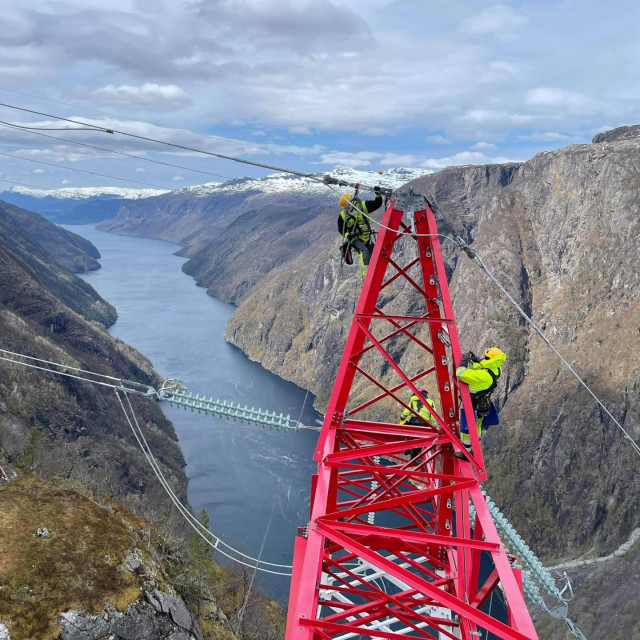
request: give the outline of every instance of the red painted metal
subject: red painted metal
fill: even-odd
[[[424,196],[398,195],[385,213],[342,358],[316,450],[318,473],[314,476],[310,524],[296,545],[286,640],[349,640],[357,637],[459,639],[471,640],[489,632],[499,639],[536,640],[537,636],[522,596],[520,575],[512,568],[497,533],[478,482],[487,479],[477,430],[471,428],[472,452],[467,452],[459,438],[461,409],[473,416],[468,389],[454,378],[461,353],[434,216]],[[409,397],[426,384],[437,407],[430,411],[436,423],[413,426],[385,422],[384,417],[409,407]],[[500,620],[487,613],[487,600],[499,585],[508,609],[507,619]],[[469,504],[475,507],[475,518],[471,520]],[[405,452],[421,448],[412,458]]]

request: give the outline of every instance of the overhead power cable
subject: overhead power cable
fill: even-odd
[[[0,183],[1,182],[14,185],[23,186],[38,190],[45,191],[50,191],[50,189],[44,187],[38,186],[32,184],[20,182],[13,180],[0,179]]]
[[[4,87],[0,87],[0,91],[3,91],[25,96],[52,103],[70,107],[84,111],[95,113],[113,118],[129,120],[133,122],[141,122],[144,124],[152,124],[139,119],[125,115],[113,113],[82,106],[75,104],[43,97],[33,94],[18,91],[10,89]],[[228,141],[230,138],[213,134],[207,134],[207,137],[216,138],[221,140]]]
[[[132,138],[209,156],[224,159],[243,164],[299,176],[320,183],[336,192],[338,191],[330,185],[354,185],[339,179],[328,176],[321,178],[316,174],[309,174],[290,169],[253,161],[225,154],[217,153],[171,142],[107,127],[102,127],[78,120],[63,117],[5,103],[0,103],[0,105],[12,109],[76,124],[82,126],[93,127],[93,131],[111,134],[117,134]],[[381,187],[380,192],[388,195],[392,194],[392,189]],[[373,190],[372,186],[360,185],[362,189]]]
[[[587,391],[593,398],[601,408],[621,431],[634,449],[637,454],[640,455],[640,446],[635,442],[631,436],[596,395],[585,381],[575,370],[569,362],[565,359],[551,342],[502,285],[484,263],[475,250],[468,248],[475,254],[472,259],[487,275],[525,320],[552,350],[564,365],[567,370],[571,372],[578,381]]]
[[[174,493],[155,459],[140,427],[128,397],[130,393],[152,397],[156,396],[155,390],[148,385],[86,370],[76,367],[3,349],[0,349],[0,360],[88,382],[113,389],[119,400],[131,429],[140,447],[161,484],[178,510],[192,528],[213,548],[226,557],[249,568],[276,575],[291,576],[291,565],[269,562],[246,554],[234,548],[201,524]],[[133,419],[129,417],[122,402],[121,393],[125,394]],[[44,365],[58,368],[51,369]],[[75,372],[70,374],[66,369]]]
[[[90,144],[50,135],[39,133],[31,128],[25,132],[54,140],[85,147],[141,161],[148,162],[197,173],[225,179],[228,180],[232,179],[231,177],[206,171],[175,164],[127,153]],[[0,120],[0,124],[11,128],[24,129],[25,127]],[[64,131],[70,131],[67,127]]]
[[[30,126],[14,124],[15,125],[10,125],[17,129],[31,130],[40,131],[92,131],[101,130],[101,128],[91,127],[81,127],[70,129],[67,127],[58,128],[52,127],[30,127]]]
[[[217,153],[154,138],[107,127],[100,127],[74,119],[66,118],[59,116],[4,103],[0,103],[1,106],[29,113],[72,123],[77,125],[93,127],[97,131],[101,131],[111,134],[117,134],[145,141],[159,144],[174,148],[229,160],[245,164],[268,169],[280,172],[288,173],[311,179],[320,182],[324,182],[313,174],[308,174],[263,163],[260,163],[224,154]]]
[[[504,288],[482,261],[478,254],[454,231],[452,226],[444,217],[440,211],[439,214],[454,236],[453,240],[490,278],[518,311],[529,325],[537,332],[563,363],[566,368],[570,371],[623,433],[625,437],[631,444],[638,455],[640,455],[640,447],[627,432],[574,369],[558,351],[544,334]],[[335,178],[324,180],[313,174],[307,174],[275,166],[199,149],[113,129],[103,128],[102,130],[107,133],[116,133],[130,137],[211,156],[281,172],[288,173],[310,179],[323,184],[335,191],[330,185],[335,184],[348,184]],[[60,120],[83,126],[93,126],[87,123],[73,119],[65,118],[0,102],[0,106]],[[362,212],[367,218],[379,227],[385,227],[370,216]],[[439,209],[430,204],[436,214]],[[359,210],[354,204],[348,203],[353,208]],[[95,130],[101,130],[97,126]]]
[[[442,236],[455,244],[467,254],[475,264],[479,266],[524,319],[543,340],[561,361],[567,370],[571,372],[578,381],[588,392],[607,415],[620,430],[638,455],[640,455],[640,447],[583,379],[557,349],[542,331],[509,293],[484,263],[476,250],[470,247],[464,239],[454,231],[452,224],[445,217],[437,206],[428,201],[425,196],[425,199],[435,214],[439,216],[448,228],[453,237]],[[362,212],[371,222],[381,228],[389,228]],[[434,234],[440,236],[442,234]]]
[[[133,421],[130,418],[123,404],[119,389],[115,391],[129,425],[142,451],[160,483],[167,494],[182,516],[198,535],[214,549],[229,559],[242,565],[255,570],[277,575],[290,576],[292,571],[284,571],[293,567],[289,565],[268,562],[243,553],[227,544],[202,524],[188,510],[172,490],[153,455],[146,439],[139,425],[129,398],[125,395]],[[229,555],[232,553],[238,554],[242,559]],[[252,561],[251,565],[246,561]]]
[[[169,191],[172,190],[166,187],[144,182],[100,173],[76,168],[54,163],[22,157],[17,155],[0,152],[0,155],[7,157],[34,163],[45,165],[86,174],[98,176],[131,183],[139,184],[163,190]]]

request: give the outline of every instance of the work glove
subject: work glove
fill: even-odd
[[[473,360],[471,358],[469,354],[473,352],[468,352],[464,354],[463,354],[462,358],[458,366],[468,368],[472,368],[472,364]]]
[[[473,362],[479,363],[481,359],[474,353],[474,352],[470,351],[466,354],[469,359]]]
[[[406,422],[407,418],[402,418],[399,420],[399,424],[401,425],[404,425]]]

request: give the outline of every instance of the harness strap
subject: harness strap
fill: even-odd
[[[486,389],[472,394],[472,397],[475,397],[477,399],[483,398],[489,396],[493,391],[497,385],[498,380],[501,374],[501,369],[498,369],[498,375],[494,374],[492,370],[488,368],[484,369],[489,373],[492,379],[492,384]]]

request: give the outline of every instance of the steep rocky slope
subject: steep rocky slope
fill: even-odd
[[[18,640],[85,640],[109,637],[113,640],[148,638],[167,640],[231,639],[238,628],[238,612],[244,596],[243,581],[237,576],[217,566],[210,559],[207,546],[196,538],[186,542],[168,536],[131,511],[102,495],[89,492],[77,482],[56,478],[52,483],[39,480],[31,473],[23,473],[7,485],[0,487],[0,638]],[[250,600],[240,633],[240,637],[255,638],[279,635],[284,622],[282,612],[266,599],[256,595]],[[258,621],[263,627],[256,632]]]
[[[4,204],[0,209],[0,341],[3,349],[149,384],[157,384],[158,379],[149,362],[140,354],[108,334],[104,328],[116,320],[115,310],[88,285],[64,267],[71,261],[84,266],[80,239],[67,232],[54,234],[55,226],[34,214]],[[117,496],[125,503],[151,513],[166,502],[162,492],[138,449],[114,394],[79,380],[58,377],[3,362],[0,366],[0,445],[8,462],[16,462],[30,449],[31,464],[46,474],[66,475],[91,483],[93,489]],[[148,426],[165,469],[184,495],[186,480],[182,467],[184,463],[173,428],[153,402],[134,399],[136,408]],[[45,240],[41,240],[40,227],[44,227]],[[96,256],[96,249],[91,246],[88,250]]]
[[[114,392],[83,381],[0,361],[0,639],[83,640],[108,636],[115,640],[147,637],[170,640],[281,637],[284,616],[277,605],[254,592],[249,596],[245,579],[212,564],[209,545],[188,531],[140,452]],[[99,255],[94,246],[30,213],[0,202],[0,348],[107,375],[159,386],[160,380],[144,356],[107,333],[106,326],[116,321],[115,309],[68,269],[69,264],[83,271]],[[186,503],[185,463],[172,426],[151,398],[131,397],[134,410],[160,468],[178,496]],[[135,515],[119,503],[134,509]]]

